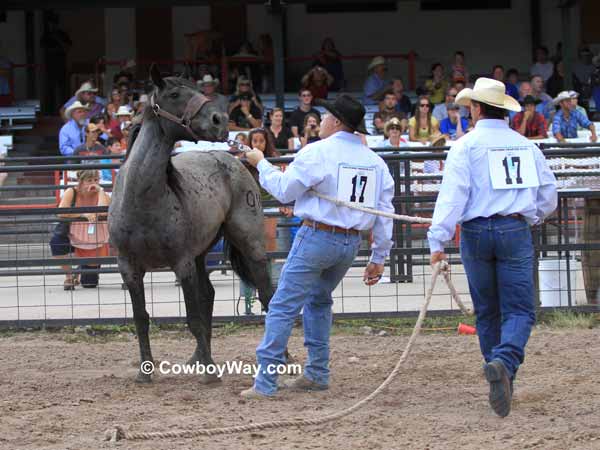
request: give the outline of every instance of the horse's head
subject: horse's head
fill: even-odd
[[[196,140],[223,141],[227,139],[228,133],[228,119],[227,115],[219,111],[214,103],[209,100],[198,91],[195,84],[187,79],[176,77],[162,77],[157,67],[153,65],[150,70],[151,78],[155,86],[155,90],[151,98],[151,107],[159,118],[164,132],[175,141],[180,140]]]

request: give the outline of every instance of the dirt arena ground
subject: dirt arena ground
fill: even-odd
[[[321,426],[207,438],[108,443],[103,441],[103,432],[113,424],[122,424],[136,431],[161,431],[175,429],[223,426],[290,417],[312,417],[343,409],[370,393],[386,377],[407,340],[407,336],[367,336],[338,331],[333,337],[332,385],[330,391],[308,394],[287,393],[278,400],[246,402],[239,399],[238,392],[251,384],[251,377],[227,375],[219,385],[203,386],[190,376],[158,376],[152,385],[138,386],[132,381],[137,371],[137,341],[129,334],[98,338],[80,334],[34,332],[0,336],[0,449],[33,449],[226,449],[231,450],[270,449],[487,449],[600,449],[600,328],[563,330],[536,329],[530,342],[527,361],[519,372],[512,415],[503,420],[489,410],[476,337],[429,333],[420,337],[401,375],[384,394],[362,410],[338,422]],[[254,363],[254,349],[261,335],[261,329],[243,329],[232,334],[217,333],[213,346],[216,363],[236,359]],[[152,334],[153,352],[156,359],[183,363],[194,349],[191,336],[177,331]],[[304,354],[300,333],[296,329],[289,349],[302,360]]]

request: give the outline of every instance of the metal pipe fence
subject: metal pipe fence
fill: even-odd
[[[51,196],[49,205],[0,205],[0,327],[60,326],[65,324],[124,323],[132,319],[129,294],[122,286],[114,250],[101,257],[52,257],[49,244],[58,223],[82,223],[82,218],[58,218],[57,214],[107,213],[107,207],[56,208]],[[600,239],[582,218],[589,216],[594,202],[600,199],[600,187],[596,183],[600,178],[600,148],[584,148],[544,150],[551,164],[557,161],[555,173],[562,184],[558,211],[541,226],[534,227],[534,241],[538,260],[535,274],[537,293],[542,307],[598,310],[596,274],[600,268]],[[370,287],[362,284],[362,271],[368,260],[370,236],[365,232],[359,255],[350,271],[334,292],[334,314],[345,317],[389,317],[415,314],[424,297],[431,276],[425,225],[395,222],[393,239],[395,243],[386,266],[387,282]],[[417,153],[403,148],[381,151],[396,182],[396,190],[393,204],[399,214],[431,216],[441,180],[440,162],[447,156],[442,148]],[[252,289],[244,286],[233,272],[221,251],[209,253],[207,264],[216,293],[215,320],[260,320],[262,312]],[[182,292],[173,273],[165,267],[148,273],[145,282],[148,310],[154,320],[168,322],[185,320],[185,305]],[[273,284],[277,281],[298,224],[279,214],[277,201],[266,201],[263,206],[271,227],[276,220],[276,235],[269,244]],[[119,164],[93,164],[88,156],[82,165],[66,159],[64,164],[37,164],[54,158],[10,158],[0,170],[20,172],[47,171],[61,173],[67,170],[108,168],[118,169]],[[469,302],[468,286],[458,252],[459,234],[447,249],[452,265],[452,277],[461,295]],[[95,287],[64,291],[63,282],[66,273],[83,275],[98,274],[100,279]],[[445,286],[439,286],[432,304],[432,311],[452,315],[458,310]],[[32,190],[41,190],[57,196],[69,185],[29,185]],[[587,159],[575,170],[564,168],[563,159],[575,165],[580,158]],[[4,186],[3,192],[21,192],[25,186]],[[271,158],[272,162],[289,162],[290,158]]]

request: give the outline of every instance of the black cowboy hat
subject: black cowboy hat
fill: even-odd
[[[526,95],[521,102],[522,106],[523,105],[531,104],[536,105],[542,102],[540,99],[536,98],[531,95]]]
[[[335,102],[330,102],[320,99],[315,100],[314,104],[317,106],[322,106],[348,127],[352,130],[364,134],[369,134],[365,128],[364,121],[365,109],[362,104],[348,94],[342,94],[336,98]]]

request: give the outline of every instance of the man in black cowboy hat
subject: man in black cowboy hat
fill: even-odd
[[[319,136],[321,140],[303,147],[284,173],[265,160],[262,151],[254,150],[246,153],[247,160],[259,169],[261,186],[282,203],[294,202],[294,215],[303,219],[303,224],[296,236],[280,278],[278,288],[269,305],[264,337],[257,349],[257,361],[260,367],[253,387],[241,393],[244,398],[268,398],[274,396],[278,390],[276,368],[285,363],[284,352],[295,320],[302,309],[305,339],[308,355],[303,374],[286,385],[293,391],[327,390],[329,382],[329,339],[332,314],[332,292],[348,271],[359,249],[362,230],[372,230],[374,239],[371,259],[365,270],[363,279],[368,286],[378,282],[384,270],[384,262],[392,245],[392,220],[360,212],[317,197],[314,191],[360,206],[393,212],[394,182],[384,161],[361,142],[361,137],[354,132],[367,134],[363,124],[365,109],[360,103],[348,95],[342,95],[333,103],[320,100],[317,104],[328,110],[321,120]]]
[[[531,95],[526,95],[521,103],[522,103],[524,110],[515,115],[512,122],[512,128],[520,134],[530,139],[542,139],[547,138],[547,124],[543,115],[535,110],[537,105],[542,102]]]

